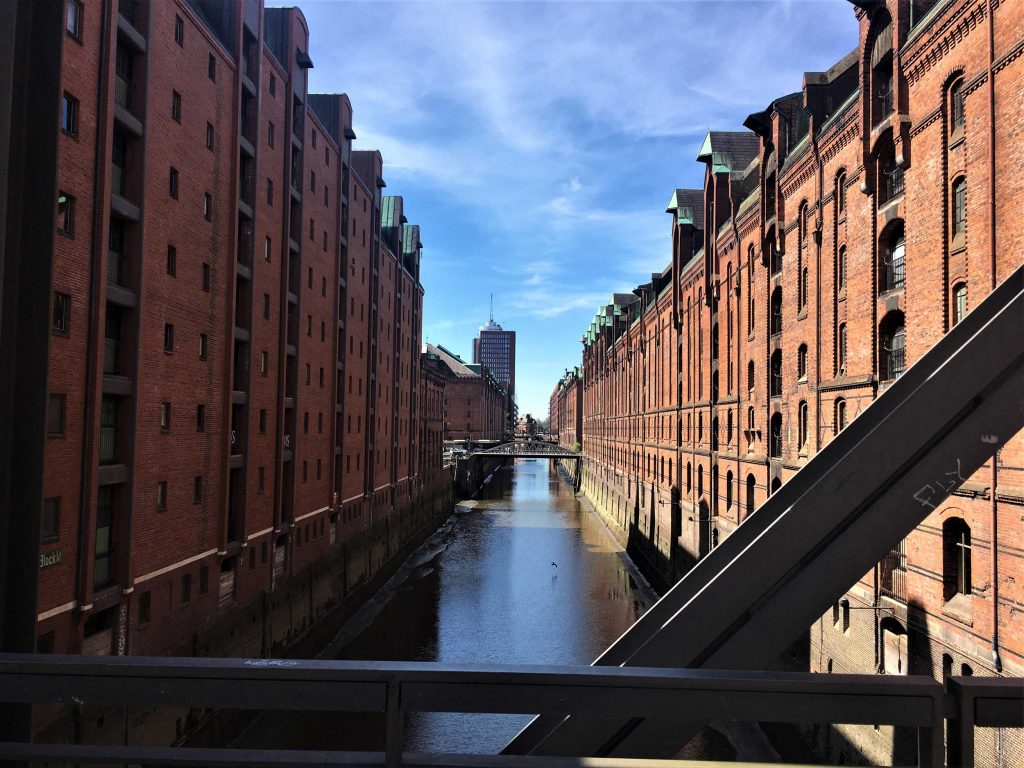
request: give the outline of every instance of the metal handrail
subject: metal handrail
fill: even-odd
[[[962,695],[973,700],[999,698],[1006,706],[998,712],[1002,723],[1010,703],[1024,701],[1024,686],[1004,678],[955,678],[945,699],[942,684],[926,676],[846,675],[725,670],[573,666],[454,665],[414,662],[316,661],[281,659],[221,659],[166,657],[106,657],[0,654],[0,702],[13,704],[76,703],[108,706],[191,707],[382,713],[387,717],[383,752],[341,752],[130,746],[0,743],[0,760],[70,760],[83,763],[125,761],[142,765],[321,765],[325,764],[393,765],[454,764],[449,756],[403,754],[403,714],[413,712],[444,712],[573,715],[659,716],[669,711],[681,721],[696,719],[791,722],[887,724],[925,729],[941,741],[944,712],[955,713],[969,724],[986,725],[975,716],[989,710],[962,704]],[[553,764],[551,756],[488,756],[467,764]],[[600,764],[623,765],[627,761],[619,757]],[[651,761],[644,765],[676,765],[675,761]]]

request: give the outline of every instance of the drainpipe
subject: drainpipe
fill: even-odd
[[[990,1],[987,8],[988,26],[988,67],[987,72],[989,119],[990,214],[989,219],[990,231],[991,290],[995,289],[997,283],[996,258],[996,139],[994,71],[993,67],[995,55],[994,44],[994,4]],[[993,667],[998,674],[1003,670],[999,650],[998,611],[998,535],[997,472],[997,454],[991,458],[991,540],[992,544],[991,569],[992,593],[992,635],[991,648]]]

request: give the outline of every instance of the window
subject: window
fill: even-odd
[[[951,224],[953,240],[955,245],[960,245],[966,233],[966,182],[965,178],[961,176],[954,181],[952,188],[952,219]]]
[[[885,381],[895,379],[903,373],[906,367],[905,350],[906,345],[904,319],[903,314],[897,310],[889,314],[883,319],[880,330],[881,341],[880,370],[881,380]]]
[[[270,319],[270,297],[269,293],[263,293],[263,317],[266,321]]]
[[[266,434],[267,420],[267,413],[266,409],[260,409],[259,414],[258,424],[259,434]]]
[[[782,394],[782,355],[781,350],[775,350],[770,359],[770,396],[779,398]]]
[[[172,245],[168,245],[167,249],[166,266],[166,271],[168,275],[175,276],[176,274],[176,247]]]
[[[308,435],[309,431],[309,411],[305,411],[303,418],[303,433]]]
[[[269,84],[269,92],[272,97],[276,95],[276,77],[271,74]]]
[[[201,282],[203,292],[209,292],[211,283],[211,265],[208,263],[202,263]]]
[[[797,368],[798,379],[806,379],[807,375],[807,362],[808,348],[806,344],[801,344],[798,349]]]
[[[806,449],[809,436],[809,407],[807,401],[800,401],[798,408],[798,432],[799,448]]]
[[[844,633],[848,631],[850,627],[850,605],[848,600],[844,598],[839,603],[841,615],[841,628]]]
[[[214,128],[211,122],[207,122],[206,129],[206,148],[213,150],[214,146]]]
[[[318,458],[316,465],[316,479],[320,481],[322,474],[322,470],[321,459]]]
[[[196,432],[205,432],[205,404],[198,404],[196,411]]]
[[[781,413],[775,412],[770,419],[769,438],[769,456],[776,458],[782,457],[782,417]]]
[[[175,90],[172,93],[171,117],[177,122],[181,123],[181,94]]]
[[[55,292],[54,295],[52,325],[54,331],[63,334],[67,334],[69,330],[70,306],[70,295],[65,293]]]
[[[201,333],[199,336],[199,360],[206,360],[208,351],[208,338],[206,334]]]
[[[216,82],[217,67],[216,63],[216,59],[213,54],[209,54],[208,59],[208,78],[212,81]]]
[[[266,195],[267,205],[273,206],[274,193],[273,192],[273,183],[272,179],[268,178],[266,182]],[[269,249],[267,254],[267,259],[269,262]],[[267,238],[268,247],[269,245],[269,238]]]
[[[174,328],[173,324],[165,324],[164,337],[164,349],[165,353],[173,353],[174,349]]]
[[[838,375],[842,376],[846,375],[847,365],[847,327],[845,323],[841,323],[838,330],[837,351]]]
[[[305,483],[308,481],[308,462],[304,459],[302,467],[302,482]]]
[[[171,403],[167,401],[161,402],[160,421],[161,430],[167,433],[170,429]]]
[[[204,193],[204,201],[203,212],[204,218],[208,221],[212,221],[212,195],[209,193]]]
[[[102,486],[98,489],[96,515],[94,569],[93,568],[94,587],[98,588],[107,586],[113,580],[113,502],[114,486]]]
[[[268,146],[272,149],[275,145],[275,125],[272,121],[268,123]]]
[[[81,41],[83,5],[79,0],[67,0],[66,13],[66,30],[69,35],[76,40]]]
[[[967,284],[961,282],[954,286],[953,291],[953,326],[961,322],[967,313]]]
[[[846,274],[847,270],[846,259],[846,246],[844,245],[839,248],[837,259],[837,284],[839,292],[844,293],[846,286]]]
[[[66,193],[62,191],[58,193],[57,206],[57,231],[66,235],[73,235],[74,227],[74,198]]]
[[[171,166],[169,174],[169,194],[171,198],[177,199],[179,194],[179,171],[175,168]]]
[[[777,287],[772,293],[771,302],[771,324],[770,331],[772,335],[778,334],[782,332],[782,292],[781,287]]]
[[[949,90],[950,130],[951,135],[954,139],[960,137],[964,131],[965,125],[964,97],[963,90],[963,80],[961,79],[953,83]]]
[[[272,242],[270,237],[268,236],[265,241],[265,262],[270,264],[272,253]]]
[[[313,149],[317,149],[317,134],[315,130],[311,130],[311,144]]]
[[[904,288],[905,282],[905,249],[904,226],[902,220],[897,219],[884,230],[880,240],[880,250],[882,261],[880,275],[880,288],[882,292]]]
[[[835,412],[834,431],[837,433],[846,427],[847,422],[846,401],[842,398],[838,398],[835,402]]]
[[[846,176],[845,172],[840,172],[837,177],[835,190],[837,215],[841,218],[844,216],[846,208]]]
[[[305,368],[305,384],[309,386],[311,379],[311,365],[308,363],[306,363]]]
[[[78,134],[78,125],[79,101],[65,91],[63,94],[61,108],[61,129],[66,135],[77,138]]]
[[[971,563],[971,529],[962,518],[954,517],[946,520],[943,524],[943,572],[944,598],[947,602],[960,595],[970,596],[972,592]]]
[[[749,474],[746,480],[746,514],[749,515],[753,513],[755,509],[755,501],[756,481],[753,474]]]
[[[200,504],[202,501],[202,476],[195,476],[193,484],[193,504]]]
[[[65,412],[66,396],[63,394],[50,394],[48,400],[46,416],[48,436],[63,436],[65,429]]]
[[[186,573],[182,575],[181,590],[181,602],[186,603],[190,601],[191,597],[191,573]]]
[[[204,564],[200,566],[199,577],[199,594],[205,594],[208,592],[209,578],[209,570],[208,565]]]
[[[55,539],[59,536],[59,512],[60,500],[58,496],[57,498],[48,498],[43,501],[40,533],[42,542]]]
[[[316,189],[316,176],[315,171],[311,170],[310,175],[310,191],[315,193]]]
[[[175,16],[174,31],[174,40],[179,46],[183,46],[184,40],[184,23],[182,18],[179,14]]]
[[[138,624],[142,625],[149,623],[151,615],[151,593],[147,591],[140,595],[138,605]]]
[[[262,350],[260,360],[260,372],[262,376],[266,377],[268,374],[268,352]]]
[[[257,483],[258,493],[264,493],[265,489],[265,478],[264,467],[260,466],[257,471]]]
[[[162,512],[166,510],[167,498],[167,481],[160,481],[157,485],[157,494],[156,509],[158,512]]]

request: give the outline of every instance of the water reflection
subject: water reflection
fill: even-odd
[[[356,615],[338,638],[338,659],[439,661],[457,663],[589,664],[656,599],[594,514],[583,509],[568,486],[544,460],[521,460],[496,472],[471,511],[460,513],[413,557],[405,570],[363,611]],[[424,713],[407,717],[406,749],[414,751],[491,753],[499,751],[530,718],[521,716]],[[304,748],[370,748],[381,735],[372,719],[334,716],[303,716],[302,725],[261,731],[261,742]]]

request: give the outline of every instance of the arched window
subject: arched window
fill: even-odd
[[[838,218],[843,218],[846,208],[846,175],[845,171],[840,171],[836,178],[835,187],[836,209]]]
[[[806,344],[801,344],[798,349],[797,369],[798,379],[805,379],[807,376],[807,362],[808,348]]]
[[[781,350],[776,350],[772,355],[770,361],[770,396],[775,397],[781,397],[783,388],[782,383],[782,355]]]
[[[755,383],[755,365],[753,360],[748,361],[747,376],[747,387],[749,391],[753,391]]]
[[[972,592],[971,563],[971,530],[963,518],[950,517],[943,524],[943,575],[944,599],[948,601],[959,595],[969,596]]]
[[[845,292],[847,275],[847,250],[845,244],[838,249],[837,260],[836,275],[838,290],[840,293]]]
[[[698,498],[703,496],[704,489],[703,472],[703,467],[700,465],[698,465],[697,476],[697,494]]]
[[[734,429],[733,412],[731,408],[727,412],[727,420],[726,441],[728,445],[731,445],[733,441],[733,427]]]
[[[711,424],[711,450],[716,452],[719,448],[719,420],[717,416],[714,416]]]
[[[846,375],[847,369],[847,324],[841,323],[838,328],[837,349],[837,355],[838,375],[842,376]]]
[[[771,324],[770,331],[772,335],[778,334],[782,332],[782,290],[780,285],[773,291],[771,299]]]
[[[879,247],[879,253],[881,261],[879,275],[881,292],[903,288],[905,281],[905,248],[904,225],[902,220],[898,219],[885,228],[880,238]]]
[[[782,270],[782,257],[781,253],[777,248],[775,242],[774,231],[772,231],[766,240],[765,247],[768,251],[768,261],[770,268],[771,275],[779,274]]]
[[[755,429],[755,412],[753,406],[748,406],[747,415],[747,428],[752,434]],[[753,440],[753,436],[751,433],[750,439]]]
[[[948,107],[950,116],[949,120],[951,139],[956,140],[962,136],[965,126],[964,94],[963,93],[963,79],[961,78],[952,83],[949,89],[949,100]]]
[[[809,409],[807,401],[800,401],[798,408],[798,437],[799,443],[798,447],[802,449],[806,448],[808,442],[809,432]]]
[[[961,176],[953,181],[952,190],[951,233],[954,246],[961,245],[966,235],[966,178]]]
[[[711,475],[711,487],[712,507],[715,515],[718,515],[719,505],[720,490],[719,487],[719,469],[717,464],[712,466]]]
[[[953,287],[953,325],[957,324],[967,315],[967,287],[966,283],[960,282]]]
[[[845,428],[847,422],[846,403],[845,399],[839,397],[835,402],[834,432],[837,433]]]
[[[733,474],[731,470],[727,472],[726,481],[726,509],[731,511],[733,504]]]
[[[895,675],[908,675],[907,650],[907,633],[900,623],[891,617],[886,617],[879,623],[882,636],[881,659],[881,667],[884,674]]]
[[[801,307],[806,307],[809,300],[809,268],[805,265],[800,272],[800,285],[799,287],[802,299],[801,303]]]
[[[777,477],[772,480],[770,487],[770,495],[774,495],[781,487],[781,480]]]
[[[770,423],[769,455],[774,458],[780,458],[782,455],[782,414],[777,412],[771,416]]]
[[[881,346],[879,360],[879,368],[880,380],[885,381],[896,379],[903,373],[906,367],[905,349],[906,345],[904,317],[902,312],[894,311],[886,315],[880,325],[880,340]]]
[[[711,357],[713,361],[718,358],[719,346],[719,333],[718,324],[714,323],[712,327],[711,340]]]
[[[746,481],[746,514],[749,515],[755,511],[755,500],[756,480],[753,474],[748,474]]]

